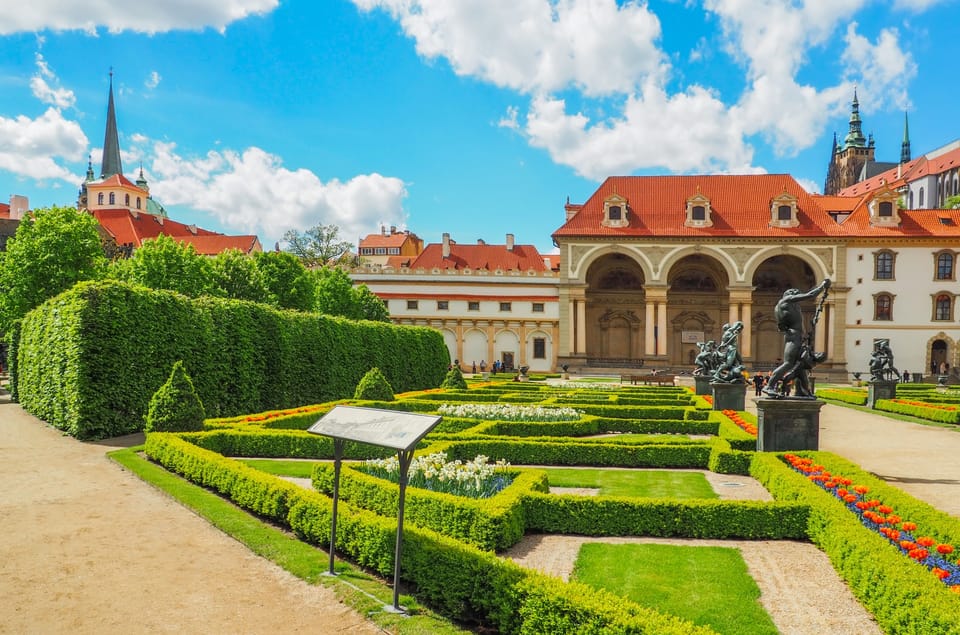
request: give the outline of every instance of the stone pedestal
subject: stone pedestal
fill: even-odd
[[[706,375],[694,375],[695,385],[695,395],[712,395],[710,387],[711,377]]]
[[[709,384],[712,391],[713,401],[713,409],[718,411],[729,410],[741,411],[745,410],[745,396],[747,387],[745,383],[734,383],[714,382]]]
[[[775,452],[784,451],[819,450],[819,414],[824,402],[813,399],[779,399],[761,398],[753,400],[757,406],[758,423],[757,450]]]
[[[896,396],[896,390],[897,382],[890,380],[871,380],[868,385],[868,397],[866,405],[873,409],[877,400],[884,399],[894,399]]]

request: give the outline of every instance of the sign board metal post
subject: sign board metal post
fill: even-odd
[[[339,479],[345,441],[349,440],[397,450],[400,470],[399,477],[398,522],[395,546],[393,607],[384,607],[394,612],[403,613],[403,609],[399,605],[399,588],[405,494],[409,468],[412,462],[415,447],[443,418],[438,415],[427,415],[388,410],[345,406],[336,406],[307,430],[311,433],[332,437],[334,441],[334,478],[331,529],[329,574],[334,576],[334,555],[336,539],[337,505],[339,494]]]

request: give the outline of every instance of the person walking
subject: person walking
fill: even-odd
[[[764,387],[765,381],[764,377],[762,372],[756,372],[753,377],[753,381],[755,388],[755,396],[759,397],[762,396],[762,388]]]

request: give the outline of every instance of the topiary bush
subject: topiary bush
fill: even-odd
[[[203,406],[181,359],[174,363],[169,379],[155,392],[149,402],[145,428],[147,432],[181,432],[202,430],[205,417]]]
[[[441,384],[441,388],[450,389],[458,389],[463,390],[467,389],[467,384],[459,368],[455,367],[447,372],[445,378]]]
[[[375,367],[366,373],[357,385],[354,395],[354,399],[385,401],[393,401],[395,398],[391,385],[379,368]]]

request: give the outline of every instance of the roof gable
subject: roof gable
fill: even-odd
[[[458,244],[450,241],[450,255],[445,258],[442,253],[443,245],[436,243],[427,245],[423,252],[410,263],[409,268],[431,270],[437,268],[442,270],[453,269],[520,271],[534,270],[540,272],[547,270],[542,257],[533,245],[515,245],[511,251],[504,245],[474,244]]]

